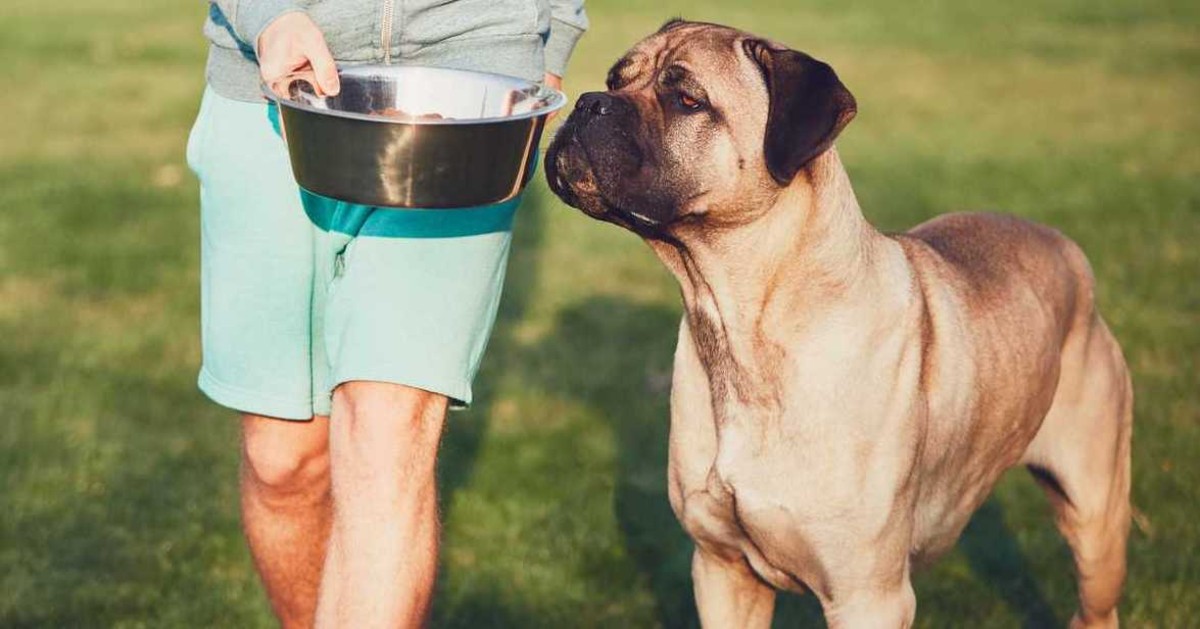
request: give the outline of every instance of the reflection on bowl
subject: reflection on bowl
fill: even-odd
[[[333,97],[318,96],[306,81],[291,82],[288,98],[279,98],[265,89],[267,96],[278,102],[296,182],[311,192],[340,200],[379,207],[458,208],[496,203],[511,199],[521,191],[533,172],[533,154],[548,114],[564,106],[566,99],[561,92],[521,79],[494,74],[413,66],[351,66],[340,70],[341,92]]]

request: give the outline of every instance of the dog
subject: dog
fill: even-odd
[[[1011,216],[979,213],[945,214],[898,235],[883,235],[865,220],[833,142],[856,114],[856,101],[829,65],[783,45],[722,25],[674,20],[633,47],[609,72],[606,91],[583,94],[546,152],[546,172],[552,190],[571,207],[640,235],[680,283],[684,306],[673,372],[668,478],[671,507],[695,543],[692,572],[699,615],[705,627],[769,627],[777,589],[814,593],[831,627],[910,627],[917,608],[909,574],[950,548],[1005,469],[1023,464],[1044,488],[1074,557],[1079,593],[1073,627],[1116,627],[1130,518],[1131,380],[1119,346],[1097,311],[1090,265],[1078,246],[1055,230]]]

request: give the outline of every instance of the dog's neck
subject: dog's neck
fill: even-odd
[[[717,399],[761,406],[779,405],[779,363],[787,346],[820,320],[871,297],[878,284],[876,254],[887,240],[865,220],[836,151],[832,148],[804,169],[790,187],[780,190],[768,209],[747,223],[714,229],[683,224],[667,238],[648,242],[681,283],[688,324]]]

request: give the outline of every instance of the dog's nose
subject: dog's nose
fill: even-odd
[[[604,116],[613,113],[616,109],[616,99],[606,93],[600,92],[589,92],[580,96],[576,104],[575,110],[582,112],[587,112],[597,115]]]

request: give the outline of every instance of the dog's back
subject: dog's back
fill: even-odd
[[[952,279],[970,294],[969,306],[993,309],[1005,303],[1015,307],[1024,301],[1023,297],[1034,296],[1043,307],[1049,307],[1055,319],[1068,327],[1074,323],[1072,315],[1090,315],[1095,310],[1092,301],[1093,278],[1085,256],[1076,244],[1054,229],[1010,215],[990,213],[953,213],[939,216],[913,228],[906,235],[925,244],[942,259],[953,273]],[[908,247],[910,260],[917,266],[925,266],[923,256]]]

